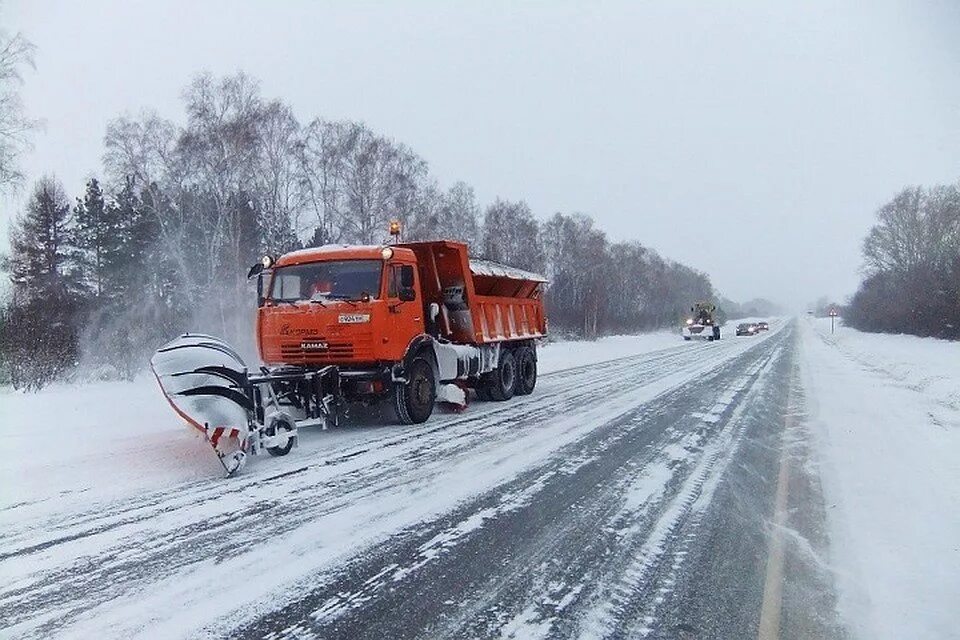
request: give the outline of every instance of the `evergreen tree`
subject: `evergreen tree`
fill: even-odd
[[[16,299],[24,302],[40,298],[50,300],[78,294],[83,290],[74,259],[75,247],[71,244],[70,207],[61,184],[53,178],[46,177],[38,180],[26,210],[17,220],[11,229],[10,242],[11,252],[4,260],[4,268],[9,272]]]
[[[87,182],[85,194],[82,200],[78,198],[74,210],[74,243],[78,250],[76,258],[84,274],[84,278],[91,288],[98,300],[111,290],[111,276],[116,277],[118,262],[123,262],[118,254],[122,252],[125,239],[118,209],[105,203],[103,191],[97,179],[93,178]]]
[[[165,254],[158,240],[159,230],[158,210],[168,210],[169,204],[158,198],[158,189],[139,189],[135,179],[127,178],[123,187],[106,206],[105,217],[116,231],[114,244],[104,257],[103,264],[104,291],[99,307],[91,313],[85,329],[83,361],[86,369],[106,377],[118,376],[129,379],[145,366],[154,347],[184,329],[183,320],[189,317],[183,297],[175,295],[184,280],[178,273],[175,261]]]
[[[17,220],[11,230],[11,253],[2,262],[14,285],[13,300],[7,311],[0,336],[0,347],[6,355],[12,384],[17,388],[40,388],[74,366],[78,348],[78,328],[81,324],[82,313],[80,273],[72,261],[77,248],[70,243],[72,233],[69,202],[60,184],[52,178],[43,178],[37,183],[26,210]]]

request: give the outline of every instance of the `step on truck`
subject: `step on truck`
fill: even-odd
[[[249,271],[257,283],[256,339],[262,365],[252,372],[233,348],[213,336],[187,333],[159,348],[150,362],[161,388],[175,411],[207,437],[229,475],[241,468],[248,454],[286,455],[297,441],[298,428],[309,425],[336,426],[352,403],[390,405],[399,424],[424,423],[431,415],[438,395],[462,401],[471,388],[481,400],[502,401],[533,392],[537,379],[537,342],[547,334],[543,298],[545,277],[491,261],[469,258],[467,245],[450,240],[374,246],[326,246],[295,251],[276,258],[267,256]]]

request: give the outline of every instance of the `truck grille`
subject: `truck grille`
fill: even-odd
[[[350,341],[339,339],[313,338],[301,341],[282,343],[281,348],[281,359],[284,363],[293,364],[334,364],[348,362],[373,361],[372,335],[366,336],[358,336],[356,340]]]

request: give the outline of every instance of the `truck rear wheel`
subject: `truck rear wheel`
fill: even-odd
[[[510,350],[501,348],[497,369],[489,373],[488,382],[488,389],[491,399],[497,401],[505,401],[511,399],[514,394],[516,383],[516,362],[513,354]]]
[[[398,418],[402,424],[417,424],[425,422],[432,413],[436,397],[436,391],[433,368],[425,358],[418,356],[411,361],[406,371],[407,383],[394,383],[393,390],[394,407]]]
[[[537,364],[535,352],[532,347],[521,347],[516,353],[516,367],[517,371],[515,393],[518,395],[529,395],[534,390],[537,380]]]

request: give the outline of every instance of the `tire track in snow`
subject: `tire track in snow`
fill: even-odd
[[[0,553],[0,561],[20,554],[38,551],[53,545],[105,531],[113,527],[143,520],[198,501],[216,499],[225,493],[240,492],[251,487],[273,482],[284,477],[324,467],[339,466],[353,458],[410,443],[430,446],[436,441],[423,439],[439,432],[477,423],[494,426],[487,418],[518,421],[536,417],[537,409],[550,408],[553,400],[566,398],[570,393],[566,385],[554,384],[547,390],[539,389],[530,402],[519,398],[511,403],[474,403],[469,415],[444,418],[440,416],[425,424],[403,427],[403,434],[398,434],[393,430],[383,436],[378,432],[362,444],[337,447],[318,462],[308,462],[280,472],[262,475],[272,469],[259,467],[260,474],[251,475],[249,467],[244,474],[234,478],[215,477],[202,484],[186,483],[142,497],[104,505],[104,510],[96,510],[62,519],[57,518],[31,523],[21,530],[11,527],[0,538],[4,551]],[[609,387],[610,383],[623,377],[641,361],[643,369],[631,373],[643,376],[662,367],[669,368],[689,358],[677,349],[636,356],[544,374],[540,380],[564,382],[569,378],[589,377],[584,381],[575,381],[572,386],[589,391]],[[69,531],[59,537],[36,541],[37,531],[48,534],[62,529]],[[267,459],[269,465],[283,465],[284,460]],[[26,502],[15,505],[21,508],[33,504]]]
[[[581,623],[582,635],[601,638],[624,638],[647,637],[657,624],[657,611],[671,592],[690,542],[695,539],[700,522],[727,467],[735,457],[743,432],[742,417],[765,386],[760,376],[768,372],[782,354],[782,347],[778,346],[772,354],[751,366],[734,385],[730,393],[724,393],[704,419],[716,416],[724,423],[706,448],[703,455],[684,482],[681,488],[664,509],[651,533],[646,538],[608,597],[601,596],[601,605],[589,612]],[[733,404],[734,396],[742,394],[737,404]]]
[[[399,459],[396,464],[377,468],[359,467],[333,484],[320,485],[310,482],[288,489],[285,495],[295,499],[296,494],[305,494],[309,503],[294,499],[279,501],[272,495],[245,500],[241,510],[227,508],[217,515],[189,519],[181,526],[160,527],[161,535],[148,536],[144,530],[132,532],[108,545],[99,544],[78,563],[38,580],[31,580],[27,587],[0,594],[0,616],[8,615],[7,604],[17,608],[9,610],[8,621],[17,622],[20,614],[53,602],[60,608],[71,607],[71,615],[75,615],[100,602],[107,602],[116,597],[122,585],[127,592],[151,586],[132,579],[139,574],[156,580],[211,558],[218,560],[262,543],[266,536],[283,534],[317,518],[332,517],[348,508],[350,504],[370,498],[383,491],[385,481],[395,490],[405,483],[422,483],[424,476],[404,477],[402,470],[411,466],[411,460]],[[566,404],[554,406],[548,417],[534,411],[533,417],[538,420],[551,417],[568,408]],[[497,425],[509,428],[507,435],[514,437],[523,431],[524,423]],[[588,407],[596,390],[585,384]],[[444,457],[433,462],[442,470],[448,458]],[[410,454],[421,455],[422,445],[418,443]],[[643,385],[647,379],[642,374],[637,384]],[[508,412],[507,422],[518,412]],[[623,392],[628,393],[633,389],[625,384]],[[246,488],[259,487],[260,483],[254,483]],[[203,503],[194,509],[203,512]],[[358,465],[363,463],[359,458],[353,461]],[[303,477],[293,477],[298,483]],[[579,396],[575,404],[583,402]],[[266,524],[258,522],[266,517]],[[475,439],[483,440],[474,432]]]
[[[739,397],[747,380],[760,369],[758,364],[708,405],[698,418],[704,428],[698,439],[688,431],[689,397],[708,397],[711,385],[729,375],[728,366],[693,387],[674,391],[597,429],[588,437],[561,450],[540,468],[451,515],[427,531],[394,539],[394,550],[363,559],[337,576],[325,576],[314,581],[325,586],[269,615],[237,634],[241,637],[299,638],[372,637],[489,637],[512,627],[523,632],[516,637],[532,637],[535,629],[562,636],[543,611],[572,609],[589,584],[588,573],[549,564],[565,556],[593,567],[605,565],[604,557],[622,549],[623,522],[635,523],[637,511],[621,512],[627,486],[638,479],[649,481],[649,464],[669,447],[697,449],[699,438],[708,441],[698,451],[699,467],[689,458],[655,479],[653,494],[633,508],[652,512],[637,526],[640,531],[663,518],[676,501],[692,504],[690,481],[701,491],[722,453],[729,448],[732,416],[750,401]],[[572,517],[573,523],[556,522],[548,531],[536,526],[541,508],[561,520]],[[646,424],[664,416],[684,428],[644,429]],[[509,567],[483,563],[491,553],[504,554]],[[534,547],[520,551],[528,534],[539,536]],[[410,610],[424,609],[430,612],[419,619]],[[433,617],[442,620],[434,625],[418,626]],[[714,433],[721,421],[726,440]],[[670,499],[660,494],[686,490]],[[543,493],[563,494],[573,489],[564,499]],[[470,584],[469,595],[456,591]],[[736,396],[738,409],[728,409]],[[501,528],[510,532],[505,536],[496,534]],[[762,361],[773,358],[767,349]],[[602,524],[605,535],[595,535]]]

